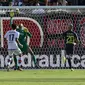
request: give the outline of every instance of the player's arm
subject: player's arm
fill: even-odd
[[[4,36],[4,41],[6,41],[8,36],[8,31]]]
[[[13,22],[14,12],[12,9],[9,13],[10,17],[10,26],[12,26]]]
[[[8,31],[4,36],[4,42],[7,42],[8,35]],[[5,47],[0,47],[3,48]]]
[[[13,22],[13,20],[11,16],[10,18],[10,28],[12,26]]]
[[[27,32],[27,34],[31,39],[32,35],[30,32]]]
[[[25,33],[26,31],[27,37],[28,35],[31,39],[32,35],[28,30],[27,28],[24,28]]]
[[[73,43],[74,45],[79,44],[79,40],[78,35],[74,32],[73,31],[74,36],[73,40],[74,42]]]
[[[17,44],[23,48],[23,45],[19,42],[19,38],[20,34],[18,31],[16,35],[16,40]]]
[[[4,39],[6,42],[6,35],[5,33]]]
[[[75,39],[74,41],[77,45],[79,43],[79,39],[77,35],[78,34],[75,34]]]
[[[8,39],[4,38],[4,42],[5,41]]]

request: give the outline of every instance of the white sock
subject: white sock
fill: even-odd
[[[9,57],[7,65],[10,66],[12,59],[12,57]]]

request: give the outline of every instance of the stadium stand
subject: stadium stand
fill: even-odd
[[[68,5],[66,6],[71,5],[85,5],[85,0],[0,0],[0,6],[60,6],[65,5],[63,6]]]

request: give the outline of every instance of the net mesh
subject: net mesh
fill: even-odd
[[[85,50],[85,25],[84,27],[85,21],[85,11],[83,7],[78,8],[72,7],[59,7],[61,8],[53,7],[39,7],[41,8],[35,7],[21,7],[17,9],[17,7],[13,7],[15,8],[0,8],[0,15],[1,29],[3,29],[3,34],[1,33],[3,36],[0,38],[3,38],[4,34],[10,29],[11,29],[9,24],[10,22],[10,18],[9,14],[10,10],[14,10],[15,14],[13,18],[13,22],[17,24],[17,25],[22,23],[25,27],[27,27],[30,32],[31,32],[33,36],[30,40],[30,42],[29,44],[32,49],[33,50],[35,55],[40,57],[42,60],[43,56],[44,56],[45,59],[47,55],[48,60],[47,58],[46,62],[42,61],[45,63],[42,65],[40,64],[41,62],[38,64],[43,68],[64,68],[68,67],[68,63],[66,64],[62,64],[62,62],[61,57],[64,56],[64,55],[61,56],[61,50],[64,50],[64,44],[65,44],[63,39],[56,37],[59,37],[58,34],[63,34],[61,33],[67,31],[68,25],[72,23],[73,25],[73,31],[76,32],[79,38],[80,42],[77,46],[74,47],[74,53],[73,58],[74,58],[72,62],[73,62],[73,67],[78,68],[84,68],[85,66],[84,61],[85,63],[84,57],[85,53],[84,48]],[[3,43],[4,47],[4,49],[1,48],[1,53],[5,58],[7,55],[7,46],[6,42],[0,41]],[[52,58],[53,60],[50,59]],[[26,64],[26,61],[25,62]]]

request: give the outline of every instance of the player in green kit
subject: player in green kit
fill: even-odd
[[[23,47],[22,49],[19,45],[19,47],[23,53],[24,56],[24,54],[28,54],[28,52],[30,52],[32,56],[32,58],[36,67],[38,67],[38,65],[36,61],[35,56],[32,50],[28,44],[27,40],[29,36],[31,39],[32,35],[28,30],[27,28],[22,25],[24,24],[20,24],[18,28],[17,29],[17,30],[20,34],[19,41],[23,46]]]
[[[23,53],[24,54],[28,54],[28,50],[27,37],[30,37],[31,39],[32,35],[30,32],[24,30],[25,28],[22,24],[18,26],[17,30],[20,34],[19,40],[22,45],[24,45],[22,49],[19,45],[19,47]]]

